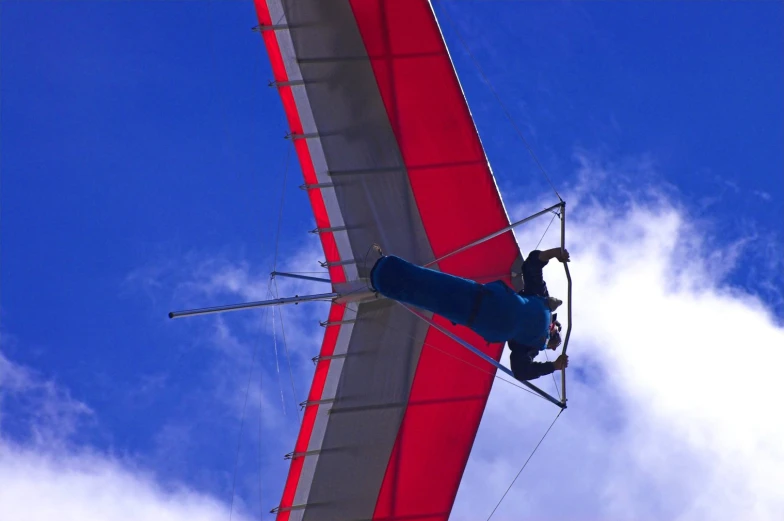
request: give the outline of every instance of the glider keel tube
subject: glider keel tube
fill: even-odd
[[[217,313],[262,307],[289,304],[297,304],[301,302],[320,301],[327,301],[341,296],[337,293],[326,293],[307,296],[300,296],[288,297],[270,300],[206,308],[174,312],[169,312],[169,318],[179,318],[198,315],[212,314]]]

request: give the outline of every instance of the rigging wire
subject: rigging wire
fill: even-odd
[[[279,247],[287,181],[288,177],[292,146],[287,148],[287,150],[284,167],[284,174],[279,211],[278,216],[277,228],[275,236],[275,246],[272,272],[276,272]],[[285,331],[283,323],[282,310],[279,313],[283,341],[293,394],[293,398],[296,403],[297,395],[289,352],[285,336]],[[280,384],[280,369],[278,363],[277,343],[275,329],[275,313],[273,309],[273,336],[275,345],[276,365],[278,373],[279,382]],[[277,281],[273,276],[270,280],[274,281],[275,293],[276,298],[279,298]],[[287,415],[285,411],[285,401],[281,383],[281,398],[283,403],[284,415]],[[298,421],[301,421],[299,411],[295,406]]]
[[[264,370],[263,361],[260,359],[259,388],[259,394],[258,411],[259,415],[258,434],[258,482],[259,504],[259,520],[263,521],[265,509],[264,504],[263,468],[264,462],[263,438],[264,416]],[[254,82],[259,81],[261,59],[255,59],[253,62],[253,74]],[[261,89],[253,89],[253,97],[254,105],[258,107],[261,103]],[[263,317],[260,323],[264,324]],[[255,126],[254,130],[259,130]]]
[[[263,521],[264,510],[263,491],[263,419],[264,411],[263,388],[263,367],[260,371],[259,380],[259,421],[258,444],[258,449],[259,481],[259,496],[260,518]]]
[[[233,518],[233,506],[235,498],[239,460],[248,401],[255,368],[259,344],[254,342],[251,361],[245,395],[241,414],[239,431],[237,439],[237,447],[235,455],[230,506],[229,521]],[[209,28],[210,65],[213,72],[216,68],[216,40],[213,11],[214,11],[213,0],[209,0],[207,7],[210,21]],[[221,97],[217,96],[217,103],[224,134],[231,142],[231,134],[229,128],[225,104],[221,102]],[[260,407],[259,430],[259,445],[261,448],[262,420],[262,411]],[[260,471],[259,481],[260,506],[263,505],[262,498],[262,479]],[[263,377],[263,367],[260,363],[260,387]],[[263,396],[260,389],[260,405],[263,405]],[[213,83],[213,99],[217,89]],[[265,317],[266,309],[262,313],[262,324]],[[260,451],[259,456],[260,468],[262,459]],[[253,71],[259,70],[257,64]],[[211,76],[218,77],[217,73]],[[268,295],[270,289],[268,283]]]
[[[277,224],[275,235],[275,243],[272,272],[276,272],[279,250],[283,212],[284,210],[285,196],[290,163],[291,152],[293,145],[287,148],[287,150],[284,162],[284,171],[279,208]],[[281,398],[284,416],[287,416],[283,388],[280,378],[280,368],[278,355],[275,316],[275,308],[278,306],[272,306],[272,319],[273,341],[275,355],[277,376],[281,394]],[[268,285],[268,299],[272,294],[271,286],[273,278],[271,276]],[[275,283],[275,289],[277,294],[277,283]],[[289,361],[289,369],[291,373],[290,359]],[[292,374],[292,387],[294,386]],[[296,416],[300,417],[298,411]],[[286,347],[287,356],[288,358],[288,351]],[[294,398],[296,401],[296,392]]]
[[[245,415],[253,373],[255,366],[256,356],[258,348],[258,343],[254,343],[251,365],[248,377],[248,381],[240,420],[240,426],[237,443],[237,449],[235,455],[231,498],[230,505],[230,512],[229,521],[231,521],[233,513],[233,506],[236,489],[237,474],[239,457],[241,448],[242,436],[245,420]],[[269,283],[268,285],[268,292],[269,290]]]
[[[537,251],[547,233],[555,218],[555,217],[559,215],[554,213],[552,218],[541,237],[539,241],[534,249]]]
[[[281,13],[281,14],[277,20],[277,21],[274,22],[273,25],[279,25],[285,16],[285,12],[283,13]]]
[[[282,407],[283,412],[284,416],[287,416],[286,411],[284,394],[281,380],[280,379],[280,372],[278,352],[277,343],[277,339],[275,319],[275,310],[277,306],[271,306],[272,310],[271,312],[272,318],[273,342],[275,356],[276,368],[281,397]],[[267,296],[271,296],[271,291],[269,291]]]
[[[561,409],[533,450],[526,460],[522,467],[510,484],[487,519],[489,521],[505,498],[508,493],[527,465],[556,422],[562,413],[564,409]]]
[[[562,399],[560,389],[558,386],[555,376],[555,372],[551,373],[556,392],[556,396],[561,397]],[[547,353],[545,348],[544,352],[547,362],[550,362],[549,357]]]
[[[295,383],[289,351],[287,345],[283,316],[283,310],[279,309],[279,319],[286,358],[289,371],[294,401],[296,402],[298,394],[296,388]],[[277,283],[277,279],[273,279],[274,282],[276,298],[279,298],[279,293]],[[299,408],[295,407],[298,421],[301,423]]]
[[[523,143],[548,183],[560,201],[564,201],[563,200],[552,182],[549,176],[528,142],[498,93],[492,84],[474,55],[471,51],[461,33],[448,12],[448,8],[442,7],[441,11],[443,12],[445,17],[455,33],[458,39],[485,83],[495,97],[506,117],[513,127],[516,133]]]

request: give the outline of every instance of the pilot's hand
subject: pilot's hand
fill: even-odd
[[[565,369],[568,365],[568,355],[562,354],[553,362],[555,367],[555,370],[561,370]]]

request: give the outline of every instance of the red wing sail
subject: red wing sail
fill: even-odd
[[[334,284],[367,277],[370,266],[364,260],[371,245],[378,242],[385,251],[421,265],[510,224],[429,1],[425,0],[255,0],[262,32],[291,129],[318,227],[324,231],[320,235]],[[494,370],[438,331],[392,302],[384,300],[360,304],[333,305],[297,443],[279,511],[278,520],[448,519],[493,381]],[[498,278],[506,280],[519,251],[511,231],[440,263],[433,268],[468,278]],[[436,322],[499,360],[503,345],[488,345],[475,334],[436,317]]]

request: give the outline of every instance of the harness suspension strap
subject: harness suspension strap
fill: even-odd
[[[466,324],[466,326],[470,328],[477,316],[481,307],[481,303],[484,297],[487,292],[483,286],[480,286],[478,293],[474,299],[470,315]]]

